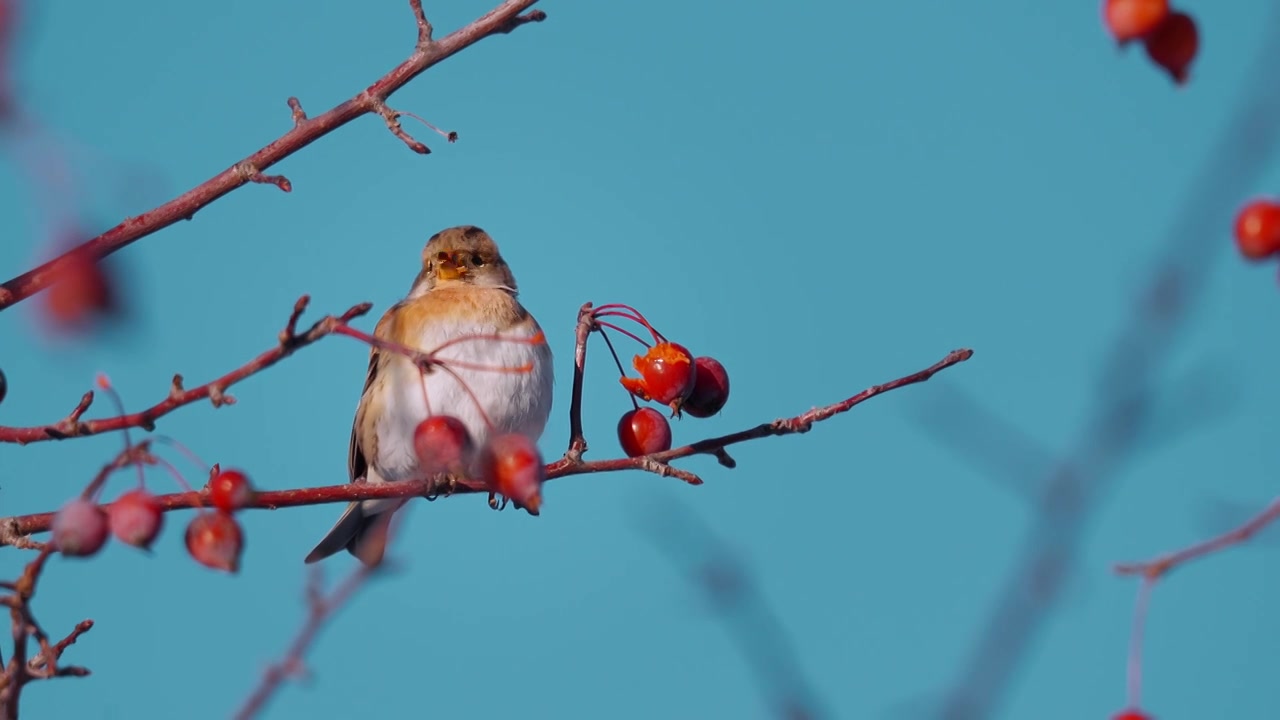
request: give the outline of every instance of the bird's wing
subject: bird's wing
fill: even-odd
[[[383,370],[389,357],[376,347],[371,347],[366,380],[353,422],[349,446],[348,468],[350,482],[365,476],[368,470],[368,456],[376,454],[376,447],[364,447],[361,441],[362,432],[370,407],[376,400],[371,396],[379,372]],[[390,307],[375,326],[374,337],[385,338],[389,332],[393,317],[403,304],[402,302]],[[376,434],[368,432],[369,442],[376,444]]]

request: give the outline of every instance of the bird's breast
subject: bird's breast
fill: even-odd
[[[518,432],[537,440],[543,431],[551,409],[553,378],[551,353],[536,322],[526,315],[523,322],[505,326],[476,317],[446,318],[437,317],[397,341],[433,353],[440,364],[422,373],[408,358],[396,357],[389,362],[389,382],[385,384],[382,415],[377,425],[378,447],[376,463],[380,474],[386,481],[415,478],[417,459],[413,449],[413,431],[419,423],[431,414],[455,416],[466,426],[478,447],[494,432]]]

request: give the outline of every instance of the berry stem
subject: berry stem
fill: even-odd
[[[1127,663],[1127,701],[1129,707],[1139,707],[1141,698],[1142,668],[1142,652],[1145,627],[1151,592],[1156,581],[1155,575],[1148,575],[1143,578],[1139,588],[1136,602]]]
[[[636,335],[614,324],[598,320],[597,323],[600,327],[612,329],[627,336],[641,344],[647,348],[652,345]]]
[[[193,488],[189,485],[178,469],[171,462],[159,457],[152,457],[153,461],[168,472],[175,480],[178,485],[185,491],[190,492],[195,492]]]
[[[611,340],[603,328],[599,331],[607,346],[613,358],[621,376],[626,378],[626,373]],[[628,396],[631,400],[634,409],[639,409],[639,405],[634,395],[628,392]],[[607,324],[596,322],[600,325],[604,326]]]
[[[488,341],[507,342],[531,345],[539,345],[546,344],[545,336],[541,331],[531,336],[526,337],[512,336],[494,333],[490,334],[471,334],[452,338],[441,344],[425,354],[432,356],[449,347],[467,341]]]
[[[203,471],[208,472],[211,467],[205,462],[193,451],[176,439],[169,436],[156,434],[151,436],[152,440],[158,441],[175,449]]]
[[[100,373],[96,379],[96,383],[103,392],[107,395],[118,415],[123,417],[126,413],[120,394],[115,389],[106,375]],[[131,452],[133,445],[130,432],[128,427],[123,427],[122,432],[125,453]],[[139,487],[145,488],[145,471],[141,463],[135,465],[137,473]]]
[[[653,337],[655,342],[667,342],[666,337],[652,326],[644,315],[632,306],[618,303],[601,305],[595,312],[596,318],[610,316],[627,318],[644,326]]]

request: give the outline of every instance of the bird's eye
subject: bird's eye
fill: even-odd
[[[479,255],[473,255],[472,260],[473,264],[477,267],[485,266],[485,260]]]

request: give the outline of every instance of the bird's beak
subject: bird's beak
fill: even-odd
[[[437,255],[436,274],[438,279],[443,280],[458,280],[468,272],[468,268],[462,263],[458,261],[456,253],[448,253],[442,252]]]

